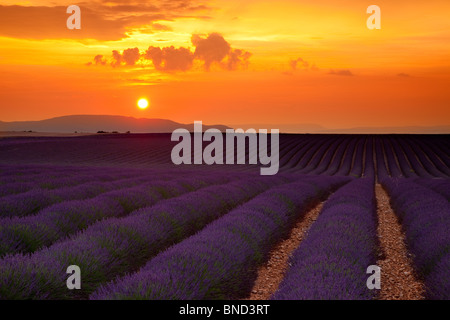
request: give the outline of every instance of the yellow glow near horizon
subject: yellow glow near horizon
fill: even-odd
[[[142,98],[138,100],[137,104],[139,108],[143,110],[148,108],[149,104],[149,101],[147,99],[143,98]]]

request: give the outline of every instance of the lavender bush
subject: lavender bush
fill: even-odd
[[[367,142],[367,138],[362,138],[358,141],[357,146],[355,152],[355,156],[350,174],[350,176],[356,177],[360,177],[362,175],[363,171],[363,163],[364,149]]]
[[[286,235],[295,220],[304,213],[311,204],[322,198],[330,191],[348,181],[348,178],[328,177],[318,177],[300,182],[282,185],[269,190],[217,220],[195,235],[170,248],[150,261],[138,272],[104,286],[91,296],[92,299],[225,299],[242,298],[249,292],[256,275],[257,266],[263,261],[274,244]]]
[[[98,222],[79,234],[65,241],[57,243],[31,255],[8,255],[0,261],[0,299],[63,299],[84,297],[93,291],[103,282],[111,280],[116,276],[136,269],[160,251],[194,233],[210,222],[224,214],[232,208],[274,185],[285,182],[286,178],[278,177],[238,180],[225,185],[212,186],[171,199],[165,200],[150,208],[142,209],[130,216],[122,218],[112,218]],[[78,265],[83,271],[83,290],[70,291],[65,287],[66,267],[73,264]]]
[[[375,201],[373,183],[372,179],[358,179],[342,187],[327,200],[319,217],[309,230],[306,238],[294,252],[290,261],[291,265],[277,291],[271,299],[280,300],[329,299],[373,299],[374,293],[366,287],[366,270],[369,265],[376,264],[376,246],[377,248]]]
[[[0,220],[0,257],[7,253],[31,252],[85,228],[95,222],[103,218],[124,216],[133,211],[143,207],[150,206],[163,199],[172,197],[215,183],[227,182],[227,177],[210,177],[205,179],[179,179],[170,182],[157,180],[151,183],[144,183],[134,187],[109,192],[88,200],[67,201],[50,207],[33,216]],[[142,181],[140,179],[133,182]]]
[[[450,277],[450,232],[450,205],[447,199],[428,188],[417,184],[411,179],[385,179],[382,183],[387,190],[391,198],[391,204],[396,213],[401,220],[402,226],[405,231],[408,248],[413,255],[413,260],[415,268],[418,273],[424,280],[426,288],[426,294],[429,298],[436,299],[450,299],[449,288],[445,285]]]
[[[438,178],[429,179],[423,178],[418,178],[413,181],[418,184],[429,188],[443,196],[448,200],[446,201],[450,201],[450,179]]]

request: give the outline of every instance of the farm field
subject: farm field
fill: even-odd
[[[66,137],[11,137],[0,139],[0,299],[241,299],[258,298],[260,289],[266,297],[276,300],[325,299],[450,299],[450,141],[448,135],[280,135],[279,173],[272,176],[259,176],[259,165],[174,165],[171,161],[172,142],[169,134],[121,134]],[[286,255],[286,263],[277,270],[278,281],[254,289],[258,279],[272,276],[271,260]],[[80,266],[81,274],[81,290],[68,290],[66,269],[72,265]],[[381,265],[381,290],[368,289],[366,269],[374,265]],[[301,223],[301,240],[287,252],[281,244],[295,236],[293,231]],[[318,215],[308,219],[310,211],[319,205]],[[390,252],[404,250],[400,259]],[[381,210],[393,218],[386,222]],[[390,250],[398,244],[400,250]]]

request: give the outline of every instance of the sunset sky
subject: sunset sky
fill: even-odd
[[[369,126],[450,125],[450,1],[380,0],[376,1],[352,0],[294,0],[260,1],[215,0],[207,1],[179,0],[97,0],[77,3],[72,1],[3,1],[0,6],[0,121],[37,120],[71,114],[104,114],[151,118],[163,118],[185,123],[201,120],[208,124],[238,124],[259,123],[277,125],[300,123],[313,123],[329,128]],[[81,8],[81,30],[68,30],[66,7],[74,3]],[[368,6],[373,4],[381,7],[381,30],[369,30],[366,25]],[[142,111],[135,105],[139,98],[148,98],[150,107]]]

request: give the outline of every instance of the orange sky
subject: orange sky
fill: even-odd
[[[450,20],[450,0],[411,1],[405,0],[371,2],[362,0],[293,0],[261,1],[213,0],[209,1],[173,0],[134,1],[130,0],[98,0],[86,2],[55,1],[6,1],[0,4],[0,121],[35,120],[70,114],[109,114],[153,118],[166,118],[181,122],[201,120],[205,123],[237,124],[260,123],[277,125],[297,123],[313,123],[329,128],[368,126],[450,125]],[[366,7],[376,3],[381,9],[381,30],[369,30],[366,26]],[[81,30],[66,29],[67,5],[78,4],[81,9]],[[151,105],[146,111],[138,109],[135,102],[141,97],[149,98]]]

